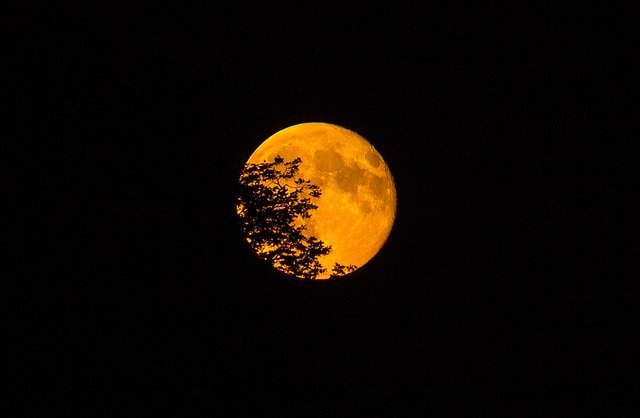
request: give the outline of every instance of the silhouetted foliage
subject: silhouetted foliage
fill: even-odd
[[[358,268],[354,265],[353,264],[349,265],[343,265],[339,263],[335,262],[333,269],[332,267],[332,272],[330,276],[332,278],[339,277],[354,271]]]
[[[307,236],[303,233],[306,229],[301,220],[311,218],[311,211],[318,209],[311,199],[321,197],[320,187],[296,176],[302,159],[298,158],[288,162],[278,155],[273,161],[253,164],[246,164],[240,175],[237,202],[237,212],[240,218],[242,231],[252,248],[260,258],[271,263],[275,268],[301,279],[314,279],[326,270],[319,261],[319,257],[330,253],[332,247],[313,236]],[[353,271],[358,267],[352,265],[346,266],[336,263],[332,270],[330,277],[337,277]]]

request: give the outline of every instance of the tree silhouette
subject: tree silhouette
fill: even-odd
[[[327,270],[320,264],[319,257],[330,253],[331,246],[313,236],[306,236],[303,220],[311,217],[311,212],[319,207],[311,201],[321,196],[321,188],[307,180],[296,177],[302,158],[296,158],[290,162],[277,155],[272,162],[253,163],[245,165],[240,175],[236,209],[240,219],[241,228],[248,242],[257,255],[281,271],[301,279],[312,280]],[[329,277],[338,277],[355,270],[357,266],[335,263]]]

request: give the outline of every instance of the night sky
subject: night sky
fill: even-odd
[[[16,141],[35,138],[41,144],[22,167],[43,187],[36,200],[17,183],[9,190],[29,205],[12,224],[16,231],[36,222],[46,243],[33,256],[30,236],[22,234],[17,245],[34,285],[21,287],[27,302],[16,304],[13,356],[27,355],[25,363],[8,359],[13,402],[55,411],[78,411],[87,416],[120,416],[124,413],[227,416],[229,410],[241,416],[350,416],[373,408],[384,416],[542,416],[552,410],[563,417],[581,411],[601,416],[617,410],[628,395],[621,380],[632,375],[626,360],[634,352],[632,320],[619,308],[632,301],[628,222],[637,216],[636,192],[630,180],[638,149],[627,121],[638,118],[636,73],[630,67],[638,61],[626,9],[571,1],[470,4],[452,1],[383,7],[313,4],[272,5],[210,2],[125,2],[18,10],[8,26],[16,33],[25,17],[33,26],[12,48],[33,58],[17,69],[11,88],[17,98],[8,109],[14,120],[5,131]],[[288,126],[313,120],[341,125],[367,138],[385,159],[395,179],[398,197],[396,223],[380,254],[344,281],[308,283],[292,281],[256,260],[240,234],[234,209],[234,192],[240,168],[263,139]]]

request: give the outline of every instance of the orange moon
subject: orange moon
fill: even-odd
[[[395,220],[396,206],[396,190],[392,175],[382,156],[365,138],[350,130],[337,125],[319,122],[294,124],[268,137],[253,153],[246,163],[251,164],[271,161],[278,155],[288,161],[298,157],[302,159],[298,175],[321,188],[322,195],[313,202],[319,207],[312,213],[311,218],[302,220],[306,227],[305,233],[316,237],[332,248],[329,254],[319,259],[326,271],[317,279],[327,279],[335,262],[345,265],[353,264],[359,268],[363,266],[377,254],[387,240]]]

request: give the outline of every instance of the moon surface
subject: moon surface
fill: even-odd
[[[306,227],[305,234],[314,236],[332,247],[331,253],[319,259],[326,271],[317,279],[327,279],[335,262],[345,265],[352,264],[360,268],[373,258],[384,244],[390,233],[395,219],[396,207],[396,192],[393,177],[383,158],[367,140],[353,131],[337,125],[319,122],[309,122],[290,126],[271,135],[253,153],[246,163],[270,162],[278,155],[289,161],[298,157],[302,159],[297,177],[301,177],[320,187],[322,195],[313,202],[319,207],[311,213],[311,218],[302,220]]]

